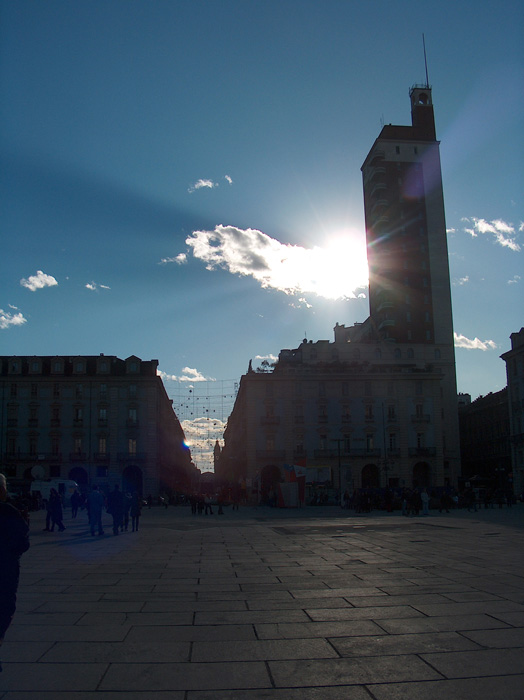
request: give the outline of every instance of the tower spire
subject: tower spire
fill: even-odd
[[[422,34],[423,44],[424,60],[425,66],[426,86],[429,90],[430,85],[429,84],[428,72],[427,59],[425,41],[425,37],[424,33]]]

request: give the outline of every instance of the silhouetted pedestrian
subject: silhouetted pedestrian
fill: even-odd
[[[138,531],[139,527],[139,523],[141,512],[141,500],[138,493],[136,492],[132,495],[132,500],[130,508],[130,513],[132,524],[132,532]]]
[[[102,523],[102,513],[104,505],[104,496],[100,491],[98,485],[94,485],[92,490],[87,499],[87,505],[91,535],[95,536],[95,529],[98,529],[98,535],[104,535]]]
[[[113,535],[119,535],[119,529],[123,521],[124,513],[124,504],[123,495],[119,488],[118,484],[116,484],[113,491],[109,493],[107,512],[112,515],[113,521]]]
[[[19,512],[14,506],[5,502],[7,497],[7,485],[5,476],[0,473],[0,645],[2,644],[5,634],[13,618],[16,608],[16,595],[18,587],[21,555],[29,548],[29,529],[28,525]]]

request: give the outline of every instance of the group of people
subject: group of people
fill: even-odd
[[[71,515],[74,520],[77,516],[79,508],[86,508],[91,535],[105,535],[102,523],[102,515],[105,511],[112,516],[113,524],[112,528],[115,535],[128,530],[130,522],[132,531],[138,532],[142,506],[142,502],[138,493],[123,493],[117,484],[106,498],[98,485],[94,485],[91,492],[86,496],[75,490],[71,496]],[[44,531],[54,532],[56,526],[61,533],[66,529],[63,522],[63,506],[62,497],[53,487],[46,503],[46,520]]]
[[[142,505],[140,497],[137,491],[133,494],[128,493],[124,494],[120,489],[118,485],[115,485],[114,490],[110,492],[107,498],[107,505],[106,512],[112,516],[112,527],[114,536],[119,534],[119,532],[128,531],[130,519],[133,533],[138,531]],[[106,505],[106,500],[103,494],[96,484],[87,499],[87,508],[91,535],[95,535],[96,529],[99,536],[104,534],[102,523],[102,514]]]

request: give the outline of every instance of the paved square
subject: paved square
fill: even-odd
[[[84,512],[75,521],[66,516],[64,533],[43,532],[44,513],[32,513],[30,550],[23,556],[17,613],[0,651],[4,669],[0,676],[0,700],[186,700],[450,700],[523,700],[524,688],[524,504],[517,507],[406,518],[397,513],[361,515],[335,508],[310,508],[290,511],[262,508],[225,509],[224,515],[192,516],[187,507],[145,509],[140,532],[90,537]]]

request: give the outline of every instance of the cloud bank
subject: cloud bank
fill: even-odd
[[[496,343],[492,340],[481,341],[480,339],[476,338],[472,340],[463,335],[455,333],[454,334],[454,344],[456,348],[461,348],[471,350],[480,350],[484,351],[497,349]]]
[[[0,308],[0,329],[4,330],[9,328],[12,326],[20,326],[26,323],[28,319],[26,319],[21,312],[15,313],[7,312]]]
[[[197,370],[196,368],[184,367],[180,376],[166,373],[160,370],[156,373],[165,381],[186,382],[196,382],[215,381],[215,378],[206,377]]]
[[[368,282],[366,253],[364,241],[348,235],[338,238],[328,247],[307,249],[299,246],[284,244],[256,229],[242,229],[232,226],[217,225],[213,231],[195,231],[186,239],[186,243],[191,249],[194,257],[204,262],[208,270],[220,268],[238,276],[250,276],[259,282],[262,288],[274,289],[289,295],[313,294],[330,299],[357,298]]]
[[[26,279],[24,278],[20,280],[20,285],[28,289],[33,292],[46,287],[50,287],[58,285],[57,280],[53,276],[46,274],[42,271],[38,269],[36,275],[31,276]]]
[[[473,217],[466,217],[461,220],[467,224],[472,224],[472,226],[468,226],[463,229],[473,237],[477,237],[480,234],[491,236],[494,242],[502,247],[506,247],[515,252],[521,252],[521,246],[517,239],[519,233],[524,230],[524,225],[522,222],[517,229],[512,223],[505,222],[499,219],[487,221],[485,219]]]

